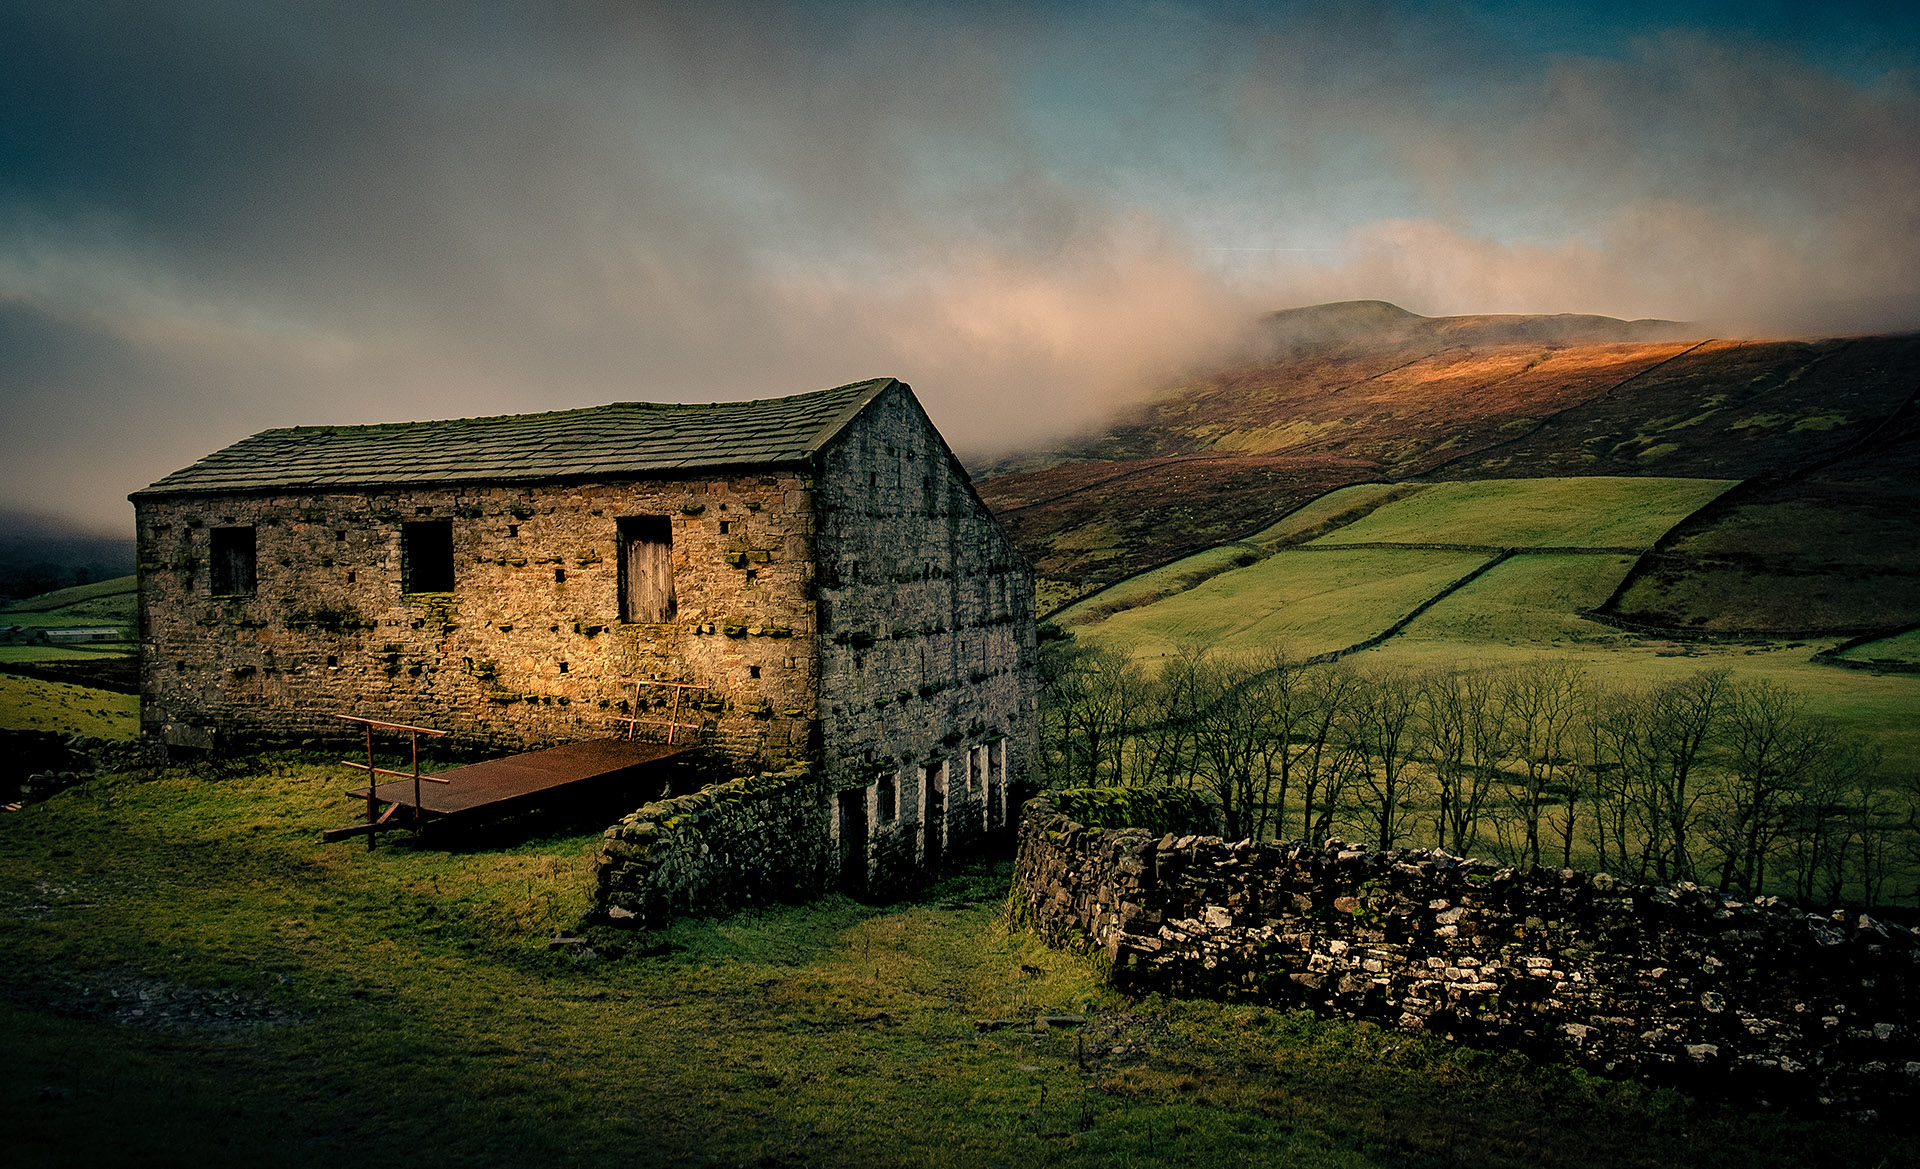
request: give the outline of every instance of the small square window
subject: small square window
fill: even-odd
[[[730,529],[731,521],[719,521],[719,533],[725,535],[729,533]]]
[[[564,568],[556,568],[554,571],[554,578],[556,583],[564,583],[566,579],[566,572]]]
[[[761,667],[757,665],[749,666],[749,674],[750,678],[755,679],[761,678]]]
[[[896,777],[891,773],[884,773],[877,778],[877,817],[882,822],[890,822],[898,818]]]
[[[350,570],[347,574],[346,580],[348,584],[356,583],[357,579],[357,572]]]
[[[566,674],[569,670],[569,664],[564,661],[558,663],[558,669],[561,674]]]

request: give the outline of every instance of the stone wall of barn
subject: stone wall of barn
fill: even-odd
[[[205,746],[214,738],[289,740],[341,734],[340,712],[455,731],[469,742],[528,747],[625,732],[615,720],[636,698],[636,682],[690,680],[709,689],[689,694],[688,722],[708,722],[716,742],[738,761],[804,757],[816,738],[813,513],[809,484],[797,473],[701,477],[635,482],[138,498],[143,729],[152,741]],[[628,625],[620,619],[617,519],[636,516],[667,517],[677,609],[670,622]],[[431,520],[451,523],[453,582],[450,591],[406,592],[403,525]],[[256,578],[248,595],[216,595],[212,560],[215,529],[251,528]],[[665,717],[671,690],[638,686],[648,717]]]
[[[1498,1048],[1513,1048],[1753,1101],[1815,1102],[1857,1112],[1910,1107],[1920,1083],[1920,934],[1858,914],[1811,915],[1771,899],[1743,904],[1702,888],[1630,886],[1601,873],[1509,869],[1434,852],[1260,843],[1137,829],[1088,828],[1043,796],[1030,801],[1021,822],[1015,907],[1054,944],[1088,947],[1106,957],[1116,983],[1131,989],[1295,1005]]]
[[[1030,571],[910,393],[900,386],[874,399],[861,418],[823,451],[816,495],[821,703],[825,776],[839,803],[834,833],[851,886],[863,870],[875,887],[1012,835],[1017,786],[1030,758],[1035,705],[1033,598]]]

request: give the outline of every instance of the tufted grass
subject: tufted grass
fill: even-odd
[[[277,754],[214,768],[102,779],[0,820],[0,1159],[11,1165],[427,1164],[1078,1165],[1534,1166],[1896,1164],[1908,1154],[1898,1134],[1694,1102],[1677,1093],[1260,1006],[1126,999],[1103,987],[1097,961],[1048,949],[1002,923],[1005,865],[966,872],[898,903],[873,907],[841,897],[677,925],[606,961],[546,948],[585,904],[588,863],[604,808],[564,809],[420,842],[320,845],[317,830],[347,818],[341,772],[314,758]],[[132,986],[274,1014],[275,1025],[162,1030],[134,1024],[110,993]],[[1089,1025],[1034,1029],[1044,1013],[1088,1014]]]
[[[0,674],[0,730],[76,733],[109,740],[130,741],[138,734],[139,697],[71,684]]]

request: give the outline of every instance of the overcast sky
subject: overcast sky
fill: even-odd
[[[1920,328],[1920,23],[1877,4],[1351,4],[880,5],[88,3],[0,3],[0,505],[126,530],[126,493],[260,428],[532,411],[637,399],[692,401],[774,396],[886,374],[910,381],[962,456],[998,454],[1070,433],[1222,345],[1257,311],[1335,300],[1381,297],[1418,313],[1581,312],[1705,320],[1718,333],[1825,334]]]

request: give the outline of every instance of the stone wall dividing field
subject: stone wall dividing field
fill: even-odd
[[[657,930],[679,915],[724,913],[757,904],[802,900],[828,889],[836,876],[822,784],[811,770],[796,769],[730,780],[691,794],[648,803],[608,829],[595,859],[595,890],[590,919],[631,927]]]
[[[1857,1113],[1908,1109],[1920,1091],[1920,939],[1913,930],[1856,913],[1809,914],[1772,899],[1740,903],[1703,888],[1627,885],[1603,874],[1555,870],[1521,871],[1435,852],[1224,841],[1214,836],[1086,826],[1057,812],[1045,794],[1027,803],[1020,829],[1014,906],[1047,941],[1100,953],[1123,989],[1275,1003],[1574,1062],[1598,1071],[1674,1083],[1692,1091],[1777,1103],[1818,1103]]]

